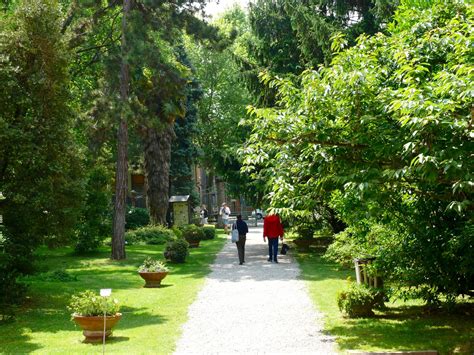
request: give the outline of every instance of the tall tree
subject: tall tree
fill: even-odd
[[[223,201],[224,196],[223,181],[227,183],[228,192],[235,196],[245,196],[248,201],[256,202],[259,196],[255,187],[246,174],[240,172],[241,165],[237,150],[241,147],[249,132],[243,127],[239,126],[239,122],[246,116],[246,107],[251,101],[251,96],[242,80],[242,76],[235,60],[237,54],[245,53],[244,39],[249,30],[248,19],[241,8],[235,7],[225,13],[213,23],[220,30],[223,40],[217,45],[209,43],[203,43],[197,44],[191,41],[186,41],[190,59],[196,69],[196,74],[199,79],[203,89],[203,96],[198,105],[199,111],[199,118],[197,142],[202,154],[200,159],[203,167],[212,175],[217,176],[218,200]]]
[[[119,260],[126,258],[125,249],[125,223],[126,201],[128,186],[128,127],[127,118],[129,91],[129,73],[127,39],[127,21],[131,7],[131,0],[123,0],[122,30],[121,45],[120,94],[121,103],[120,116],[117,138],[117,158],[115,182],[114,218],[113,223],[112,250],[112,259]]]
[[[206,0],[195,1],[181,0],[172,6],[168,2],[145,6],[137,2],[133,19],[134,23],[133,38],[139,45],[134,46],[132,63],[134,67],[132,79],[132,84],[135,96],[133,109],[140,113],[140,118],[137,122],[137,128],[143,140],[148,199],[151,219],[155,223],[165,224],[168,205],[171,147],[174,137],[174,124],[177,117],[181,117],[185,114],[186,94],[186,82],[190,73],[189,69],[179,62],[175,48],[175,44],[181,37],[184,31],[188,33],[195,38],[216,38],[215,30],[193,15],[202,8]]]
[[[434,0],[426,9],[402,4],[387,33],[360,37],[355,47],[340,51],[345,45],[344,38],[336,37],[332,48],[337,52],[330,65],[302,73],[296,81],[265,75],[264,80],[278,89],[278,105],[272,108],[250,109],[254,118],[249,121],[253,133],[244,150],[248,168],[271,182],[274,187],[269,196],[274,206],[281,207],[281,212],[291,214],[294,210],[311,211],[314,207],[314,201],[323,198],[349,227],[337,236],[341,249],[334,252],[340,258],[349,250],[349,258],[370,254],[378,257],[375,267],[387,280],[395,283],[397,287],[406,286],[429,301],[438,300],[441,293],[452,300],[458,295],[467,293],[474,285],[474,248],[472,242],[473,220],[472,216],[473,180],[472,106],[473,80],[472,47],[465,44],[472,42],[473,9],[459,0],[447,5],[443,0]],[[259,161],[255,163],[264,153],[269,155]]]
[[[13,266],[22,271],[31,271],[32,251],[43,242],[53,246],[70,240],[82,202],[82,166],[80,149],[71,133],[75,117],[71,104],[70,82],[68,74],[70,55],[67,45],[61,32],[62,16],[56,1],[21,1],[12,16],[2,18],[0,24],[0,49],[1,57],[0,76],[2,81],[0,99],[0,190],[5,197],[2,208],[4,219],[8,255]]]
[[[196,144],[196,138],[198,134],[198,109],[197,105],[203,94],[203,91],[195,76],[195,71],[191,64],[185,51],[184,47],[178,47],[179,61],[191,70],[191,76],[186,85],[186,89],[185,116],[181,119],[177,119],[174,125],[174,130],[176,138],[173,144],[171,154],[170,177],[170,194],[175,195],[190,195],[191,205],[196,206],[199,204],[200,200],[194,179],[193,169],[198,162],[198,148]]]

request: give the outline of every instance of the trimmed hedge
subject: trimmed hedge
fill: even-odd
[[[126,217],[126,226],[125,226],[127,230],[132,230],[138,228],[147,226],[150,222],[150,218],[148,210],[144,208],[131,207],[127,212]]]
[[[216,234],[216,232],[215,227],[202,227],[203,233],[204,231],[204,236],[203,240],[211,240],[215,238]]]
[[[180,227],[180,229],[182,233],[182,238],[189,242],[195,242],[200,241],[205,239],[205,233],[202,228],[192,224],[188,224],[190,225],[185,225]]]
[[[130,245],[137,244],[160,245],[164,244],[176,238],[175,234],[172,230],[160,225],[154,226],[148,226],[129,231],[126,232],[125,237],[126,243]]]

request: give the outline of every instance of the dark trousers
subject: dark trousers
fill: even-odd
[[[278,238],[268,238],[269,252],[269,259],[272,260],[277,261],[278,245]]]
[[[246,236],[244,235],[239,235],[239,240],[236,244],[238,252],[239,262],[241,263],[245,262],[245,248]]]

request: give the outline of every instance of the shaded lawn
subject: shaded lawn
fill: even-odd
[[[388,308],[382,312],[377,310],[375,318],[357,319],[347,319],[342,317],[337,307],[336,294],[347,286],[347,277],[355,277],[354,271],[339,271],[337,266],[324,260],[319,255],[308,253],[299,253],[297,257],[302,270],[301,278],[307,282],[311,297],[319,309],[326,315],[325,324],[325,330],[336,337],[340,350],[436,350],[443,354],[474,354],[474,302],[469,303],[450,312],[428,313],[421,302],[412,301],[408,302],[398,301],[387,303]]]
[[[48,271],[61,270],[77,277],[77,281],[66,282],[56,281],[44,281],[39,274],[26,278],[29,285],[29,299],[14,322],[0,325],[0,353],[78,353],[89,354],[102,352],[102,344],[83,344],[82,332],[70,319],[70,313],[66,308],[73,293],[89,289],[97,291],[101,288],[113,288],[112,296],[118,299],[121,305],[122,319],[114,329],[113,337],[107,341],[106,351],[110,353],[171,353],[181,333],[180,327],[187,319],[188,306],[193,302],[204,281],[205,276],[210,272],[210,265],[225,242],[225,235],[219,234],[214,240],[202,241],[200,248],[191,249],[186,264],[170,264],[170,274],[163,280],[161,288],[155,289],[143,288],[144,282],[137,273],[137,268],[146,256],[154,256],[162,260],[164,246],[127,246],[127,259],[123,261],[113,261],[109,259],[110,249],[104,248],[90,256],[74,256],[71,249],[43,250],[39,251],[39,269],[44,272]]]

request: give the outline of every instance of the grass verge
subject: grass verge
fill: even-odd
[[[114,329],[114,335],[106,342],[106,352],[138,354],[146,353],[167,354],[172,352],[181,333],[181,326],[187,319],[188,306],[193,302],[204,281],[205,276],[210,272],[210,265],[225,242],[225,235],[219,234],[215,239],[201,242],[200,248],[191,249],[186,264],[170,264],[170,274],[163,280],[161,288],[155,289],[143,288],[144,282],[137,273],[137,268],[146,256],[152,256],[162,259],[164,246],[127,246],[127,259],[123,261],[113,261],[109,259],[110,249],[104,248],[90,256],[74,256],[71,249],[43,250],[39,251],[39,269],[45,273],[27,278],[29,286],[29,299],[15,321],[0,326],[0,353],[44,353],[90,354],[102,352],[102,344],[83,344],[82,332],[70,319],[70,315],[66,308],[72,294],[88,289],[98,292],[102,288],[113,288],[112,295],[119,300],[121,305],[122,319]],[[49,276],[55,270],[66,271],[73,278],[65,281],[51,280]]]
[[[312,298],[319,310],[325,314],[325,330],[332,335],[337,337],[337,343],[341,351],[352,350],[380,351],[423,350],[436,350],[441,354],[474,354],[474,304],[470,303],[459,307],[451,312],[428,313],[419,301],[406,302],[398,301],[387,304],[388,308],[382,312],[376,311],[375,318],[353,319],[343,318],[337,307],[336,300],[337,293],[347,286],[347,276],[355,277],[352,271],[339,271],[336,265],[326,261],[318,255],[310,253],[299,253],[297,257],[302,270],[301,278],[306,281]]]

